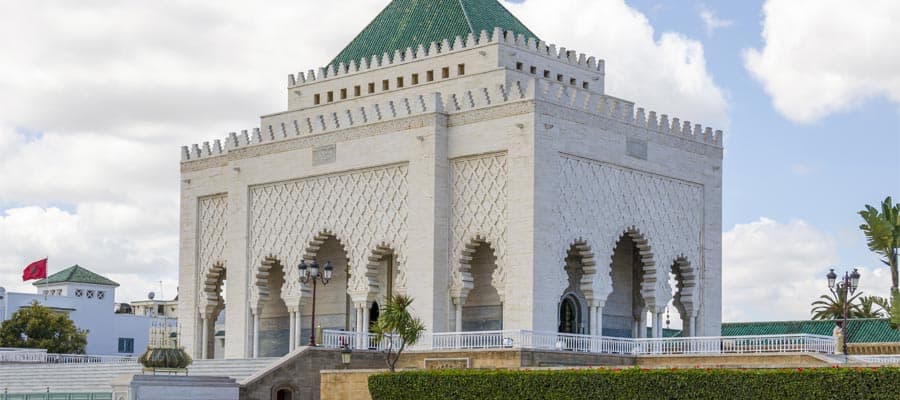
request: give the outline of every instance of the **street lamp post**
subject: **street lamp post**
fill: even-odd
[[[312,260],[309,265],[304,259],[298,266],[300,276],[299,281],[305,284],[311,281],[313,285],[312,308],[312,313],[311,328],[309,346],[316,347],[315,336],[315,319],[316,291],[317,281],[321,281],[323,285],[327,285],[331,279],[333,274],[333,268],[331,262],[327,261],[324,266],[322,274],[320,273],[319,266],[316,260]]]
[[[847,330],[849,307],[849,300],[851,295],[855,292],[858,287],[860,274],[856,268],[851,273],[845,272],[843,279],[837,282],[837,275],[832,268],[827,276],[829,290],[835,295],[839,301],[843,296],[842,312],[841,333],[843,337],[843,354],[848,357],[848,339]]]

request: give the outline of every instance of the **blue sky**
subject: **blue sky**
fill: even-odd
[[[284,109],[286,74],[316,68],[329,60],[386,5],[386,0],[347,0],[323,6],[314,14],[294,0],[272,0],[264,7],[237,0],[210,2],[93,2],[90,6],[61,0],[0,3],[0,197],[0,285],[13,290],[34,290],[18,278],[25,264],[49,254],[51,272],[78,263],[120,282],[119,301],[140,299],[150,290],[174,293],[177,285],[179,146],[211,140],[258,124],[258,116]],[[839,0],[693,1],[628,0],[529,0],[505,5],[544,40],[606,59],[609,93],[661,112],[726,131],[723,214],[725,316],[726,320],[808,319],[809,302],[823,292],[826,267],[864,267],[863,288],[867,293],[886,294],[888,275],[866,248],[856,213],[865,203],[878,203],[887,195],[900,196],[900,57],[895,45],[900,39],[900,1],[870,0],[862,5]]]
[[[629,3],[642,11],[658,31],[675,30],[703,42],[709,70],[727,94],[731,124],[728,130],[724,178],[724,229],[762,217],[783,221],[801,219],[838,237],[840,266],[871,265],[873,261],[857,228],[861,220],[856,213],[864,205],[879,202],[888,195],[900,196],[900,115],[897,104],[880,97],[870,99],[846,111],[837,112],[810,123],[796,123],[777,112],[762,85],[744,68],[743,49],[762,47],[762,1],[674,2],[638,0]],[[702,9],[715,12],[717,18],[731,23],[710,33],[697,16]]]

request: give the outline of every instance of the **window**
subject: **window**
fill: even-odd
[[[97,293],[97,297],[99,300],[103,300],[105,297],[105,291],[98,291]]]
[[[315,94],[314,97],[314,105],[319,105],[321,102],[321,95],[319,94]]]
[[[327,102],[329,102],[329,103],[334,101],[334,95],[333,91],[329,91],[328,93],[327,91]]]
[[[134,353],[134,338],[118,338],[118,353]]]
[[[523,64],[521,62],[517,62],[516,65],[516,70],[520,70],[519,71],[523,70]]]
[[[95,293],[94,290],[87,290],[86,295],[87,298],[91,299],[93,298]]]
[[[164,305],[158,305],[157,310],[157,315],[159,315],[161,316],[165,314],[165,309]]]
[[[428,82],[432,82],[434,79],[434,71],[432,70],[430,70],[426,72],[426,81]]]
[[[575,78],[571,78],[570,81],[570,85],[574,86],[577,85],[577,80]]]
[[[399,88],[403,88],[404,86],[404,78],[402,77],[397,77],[396,80],[396,87]]]
[[[411,84],[414,85],[418,85],[419,83],[419,75],[417,74],[412,74],[411,79]]]
[[[83,297],[83,289],[76,289],[75,292],[75,297]]]
[[[369,83],[368,86],[368,94],[373,94],[375,91],[375,83]]]
[[[359,97],[361,94],[361,87],[358,85],[354,87],[354,97]]]
[[[388,81],[387,79],[382,81],[382,90],[385,91],[389,90],[389,79]]]
[[[459,64],[458,67],[458,75],[465,75],[465,64]]]
[[[442,68],[442,78],[445,79],[449,78],[450,72],[450,71],[449,67],[446,67]]]
[[[586,80],[582,85],[583,89],[589,89],[589,84]]]
[[[340,99],[342,100],[347,98],[347,89],[341,89],[340,92]]]
[[[548,70],[544,70],[543,72],[543,76],[544,78],[548,78],[549,80],[550,75],[550,71]]]
[[[563,75],[561,74],[557,74],[556,80],[559,82],[562,82],[563,80]]]

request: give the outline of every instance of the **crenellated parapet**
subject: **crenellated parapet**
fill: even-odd
[[[683,121],[678,118],[652,111],[647,112],[644,108],[635,108],[634,103],[607,95],[594,93],[551,81],[543,80],[538,80],[535,98],[602,116],[654,132],[680,137],[686,139],[719,147],[723,146],[723,132],[709,127],[704,127],[699,124],[693,124],[689,121]]]
[[[264,124],[262,128],[229,133],[223,148],[220,140],[215,140],[211,146],[209,142],[182,147],[182,161],[191,161],[224,155],[230,150],[308,135],[318,134],[432,113],[457,113],[533,98],[533,92],[527,83],[516,82],[508,87],[501,85],[494,87],[466,91],[462,93],[445,95],[437,93],[377,101],[354,108],[344,108],[339,104],[329,107],[322,107],[291,114],[288,118],[273,118],[273,123]]]
[[[391,53],[385,53],[354,61],[347,64],[342,62],[337,65],[330,65],[305,72],[288,75],[288,86],[292,87],[319,82],[353,74],[385,68],[425,59],[499,43],[511,47],[533,54],[549,58],[594,73],[604,71],[604,60],[545,42],[532,37],[528,37],[495,27],[492,32],[482,30],[478,35],[471,33],[466,37],[456,36],[453,40],[445,39],[440,42],[432,42],[428,44],[420,44],[414,48],[398,49]]]
[[[181,147],[182,162],[225,155],[230,150],[303,136],[319,134],[432,113],[456,114],[516,102],[530,100],[544,101],[617,121],[632,126],[722,148],[722,131],[685,121],[652,111],[647,112],[642,108],[636,108],[632,102],[543,79],[534,79],[527,81],[516,81],[509,85],[504,84],[456,93],[435,93],[390,99],[373,99],[370,103],[348,108],[341,103],[273,116],[265,118],[262,127],[230,133],[223,143],[219,140]]]

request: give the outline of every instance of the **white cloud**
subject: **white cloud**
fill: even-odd
[[[147,210],[129,206],[104,203],[82,203],[74,213],[55,208],[27,207],[9,209],[0,214],[0,231],[5,239],[0,242],[0,285],[12,291],[34,292],[30,282],[21,282],[21,272],[28,263],[44,257],[49,257],[48,273],[52,274],[70,266],[77,264],[120,283],[116,300],[142,299],[148,290],[158,290],[160,280],[164,281],[167,296],[174,296],[176,284],[175,256],[178,240],[177,217],[170,206],[167,210]]]
[[[900,2],[893,0],[874,0],[858,3],[835,0],[768,0],[764,7],[763,48],[744,50],[745,67],[764,87],[779,112],[791,120],[806,123],[814,121],[833,113],[857,107],[870,98],[883,97],[900,105],[900,53],[897,49],[897,40],[900,36]]]
[[[816,168],[810,165],[802,163],[798,163],[791,165],[790,170],[794,175],[802,176],[806,176],[811,174],[815,172]]]
[[[727,102],[723,91],[715,82],[707,68],[702,43],[676,32],[663,32],[656,40],[654,29],[644,14],[629,6],[622,0],[573,0],[541,1],[530,0],[520,4],[506,4],[534,33],[543,39],[606,60],[606,81],[609,94],[637,102],[638,106],[702,124],[727,129],[729,123]]]
[[[705,26],[706,27],[707,35],[711,36],[716,29],[722,28],[729,27],[733,25],[734,21],[730,20],[722,19],[718,18],[713,10],[708,9],[706,6],[702,6],[699,15]]]
[[[836,241],[831,235],[816,228],[801,220],[784,223],[765,218],[746,224],[738,224],[724,234],[723,290],[724,298],[723,309],[725,321],[805,320],[810,318],[810,303],[828,291],[824,276],[838,261]],[[888,288],[879,286],[878,282],[890,275],[886,268],[870,269],[862,268],[861,272],[866,279],[861,286],[866,295],[885,295]],[[838,266],[835,271],[843,271]]]
[[[310,5],[287,0],[268,1],[265,6],[234,0],[214,2],[187,2],[168,0],[152,2],[52,1],[0,2],[0,15],[9,15],[0,26],[0,197],[0,286],[16,290],[33,290],[20,282],[20,271],[28,262],[47,255],[51,256],[51,272],[77,263],[122,283],[119,300],[138,299],[164,279],[167,293],[175,287],[177,263],[179,146],[224,137],[227,132],[252,127],[260,115],[284,109],[287,74],[324,65],[384,7],[385,0],[351,0],[331,3],[310,13]],[[620,0],[565,0],[560,2],[530,0],[523,4],[506,4],[543,38],[607,59],[608,91],[670,115],[727,128],[726,101],[706,68],[702,45],[675,32],[664,33],[657,39],[646,17]]]

